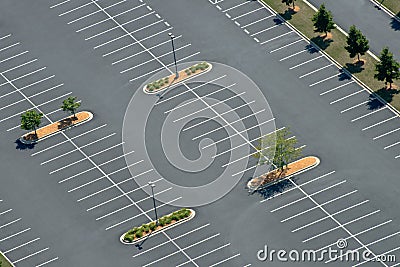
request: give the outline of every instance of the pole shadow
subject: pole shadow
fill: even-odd
[[[26,144],[22,143],[18,138],[14,143],[16,144],[16,149],[19,150],[26,150],[30,149],[29,150],[34,148],[36,144],[35,143],[31,144]]]

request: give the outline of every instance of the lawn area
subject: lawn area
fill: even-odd
[[[0,255],[0,260],[1,264],[0,266],[3,267],[12,267],[12,266],[5,258],[1,252]]]
[[[384,0],[382,4],[389,9],[399,16],[400,10],[400,1],[398,0]],[[378,0],[379,2],[380,4],[382,0]]]
[[[400,110],[400,91],[396,90],[384,90],[384,83],[376,80],[374,78],[376,60],[367,54],[361,57],[363,63],[359,64],[355,64],[355,59],[350,58],[348,53],[345,49],[346,43],[346,36],[337,29],[332,30],[332,39],[325,39],[320,37],[320,33],[314,32],[313,22],[310,20],[315,13],[316,12],[301,0],[297,0],[296,4],[300,9],[296,14],[291,11],[288,11],[288,7],[279,0],[262,0],[271,7],[317,45],[350,72],[361,80],[370,88],[391,104],[398,110]],[[393,2],[395,6],[400,7],[400,0],[385,0],[385,2]],[[394,86],[399,86],[399,82],[397,81]]]

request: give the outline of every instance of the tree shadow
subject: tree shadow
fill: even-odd
[[[345,68],[352,74],[359,73],[363,71],[364,69],[364,61],[361,60],[354,63],[346,63]]]
[[[24,150],[33,149],[35,147],[35,143],[31,144],[26,144],[22,143],[18,138],[14,143],[16,144],[16,149],[19,150]]]
[[[339,69],[340,73],[338,77],[339,82],[340,81],[349,80],[352,78],[344,72],[342,68],[340,71]]]
[[[392,18],[391,25],[392,29],[396,30],[394,31],[399,31],[400,29],[400,23],[399,19],[400,15],[400,12],[396,14],[397,18],[395,17]]]
[[[317,46],[323,50],[327,49],[329,46],[333,41],[332,39],[325,38],[320,36],[316,36],[312,38],[311,37],[311,41],[317,45]]]
[[[376,95],[378,95],[382,98],[389,103],[392,101],[394,95],[395,95],[400,93],[400,90],[382,88],[372,94],[370,94],[368,104],[367,102],[368,108],[369,110],[373,110],[381,108],[385,106],[385,104],[380,101],[380,100],[376,98]]]
[[[308,44],[308,46],[307,44],[305,48],[310,54],[317,53],[318,53],[318,49],[317,48],[316,49],[314,45],[310,44]]]
[[[298,13],[296,12],[292,9],[287,9],[285,12],[281,13],[278,14],[286,20],[291,20],[294,14]]]
[[[288,180],[284,180],[278,183],[267,187],[263,187],[257,190],[257,193],[263,197],[265,199],[272,198],[277,194],[281,193],[286,190],[294,186],[293,183]],[[290,179],[293,181],[296,182],[297,178],[294,177]]]

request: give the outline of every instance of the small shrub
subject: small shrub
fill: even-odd
[[[136,239],[137,238],[141,238],[143,235],[143,234],[142,230],[138,230],[135,234]]]
[[[129,235],[125,235],[124,237],[124,241],[129,242],[129,243],[133,242],[134,238],[133,236]]]
[[[164,83],[169,83],[169,77],[165,77],[167,78],[164,78]]]
[[[156,228],[156,224],[157,223],[153,222],[149,224],[149,227],[151,231],[154,231]]]
[[[158,222],[159,225],[161,226],[165,226],[165,220],[162,218],[160,218]]]
[[[145,232],[149,232],[150,228],[149,225],[145,224],[144,223],[141,227],[144,233]]]
[[[171,215],[171,220],[179,221],[178,220],[180,219],[179,216],[180,215],[174,214]]]
[[[170,216],[166,217],[165,222],[167,223],[165,224],[170,224],[172,220]]]

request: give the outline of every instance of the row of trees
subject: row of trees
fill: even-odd
[[[25,113],[21,115],[21,127],[23,130],[34,131],[36,136],[37,135],[36,131],[40,124],[43,117],[43,113],[39,113],[35,110],[30,110],[25,112]],[[77,110],[80,106],[80,102],[76,101],[77,97],[75,97],[71,96],[64,100],[63,103],[61,107],[63,111],[66,111],[72,114],[74,119],[76,119],[76,112]]]
[[[375,67],[376,72],[373,77],[379,81],[384,81],[386,86],[389,82],[389,89],[391,89],[394,81],[400,78],[400,63],[395,60],[392,53],[390,52],[388,47],[384,47],[379,58],[380,60]],[[357,57],[358,62],[360,62],[360,56],[364,55],[369,49],[369,42],[359,29],[357,29],[355,25],[352,25],[349,30],[349,34],[347,38],[347,45],[344,47],[349,54],[350,58]],[[336,27],[334,25],[333,17],[330,11],[326,9],[324,4],[322,4],[317,13],[316,12],[312,18],[314,24],[315,32],[324,33],[326,37],[329,32]],[[282,0],[282,2],[289,6],[293,4],[293,9],[296,0]]]

